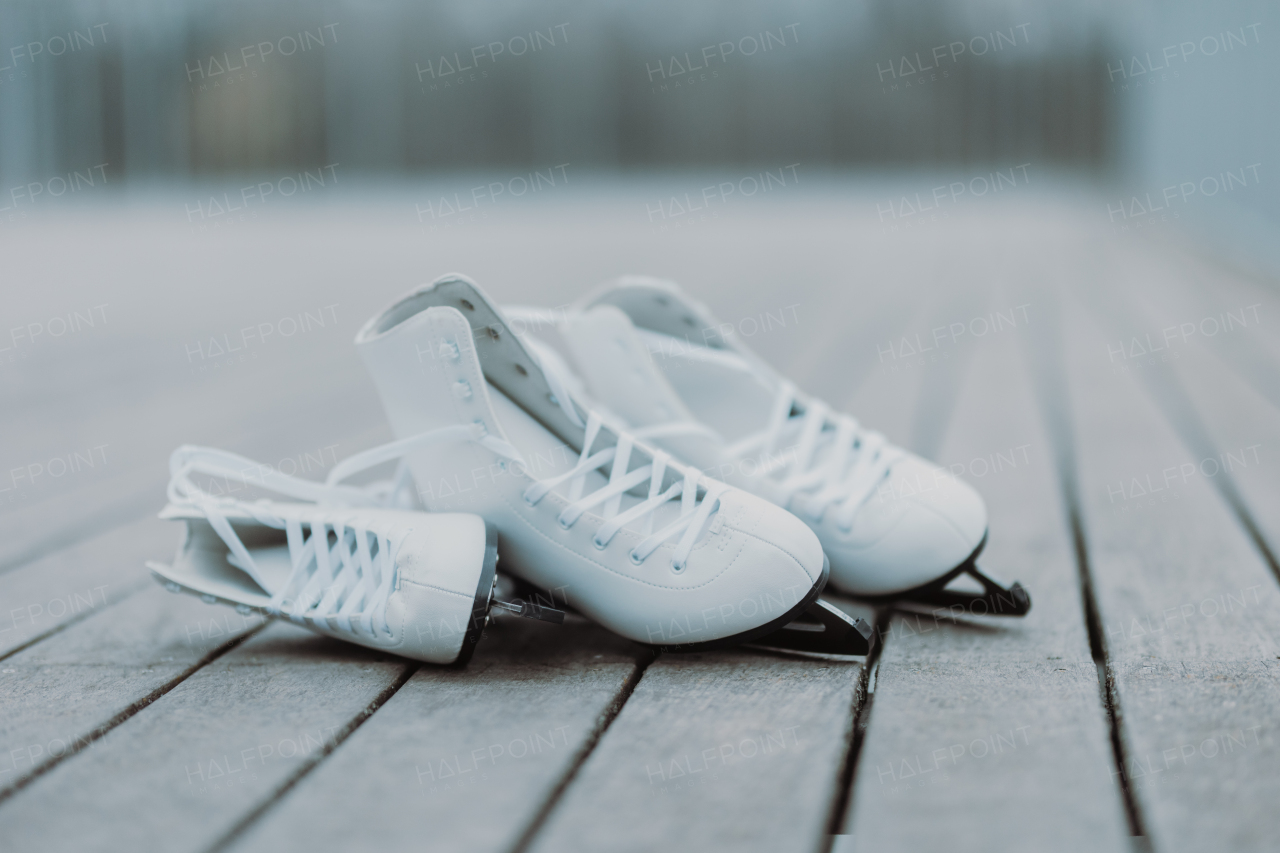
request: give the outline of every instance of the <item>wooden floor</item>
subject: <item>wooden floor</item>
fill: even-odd
[[[654,217],[666,195],[696,194],[705,181],[669,177],[660,182],[586,183],[466,220],[422,218],[413,205],[451,187],[343,194],[216,225],[189,221],[196,194],[108,199],[0,226],[5,285],[0,350],[0,844],[6,850],[844,851],[1273,850],[1280,827],[1280,593],[1280,333],[1277,285],[1212,260],[1176,231],[1114,231],[1102,200],[1048,189],[956,209],[944,219],[880,221],[893,185],[838,181],[698,215]],[[499,619],[465,671],[415,665],[166,593],[149,579],[142,562],[171,554],[177,531],[159,520],[169,450],[181,443],[215,444],[312,478],[338,459],[391,437],[350,341],[361,322],[410,286],[457,268],[504,300],[563,304],[600,279],[633,270],[677,278],[796,382],[976,484],[991,510],[985,569],[1028,586],[1035,604],[1025,621],[863,612],[883,638],[870,660],[815,660],[748,650],[681,656],[654,654],[579,620],[558,628]]]

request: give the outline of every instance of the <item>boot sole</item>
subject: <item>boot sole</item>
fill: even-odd
[[[904,591],[879,595],[864,595],[846,592],[833,585],[833,590],[843,596],[874,605],[911,604],[938,607],[950,610],[961,608],[963,615],[1024,617],[1031,609],[1031,598],[1026,589],[1017,581],[1006,588],[976,568],[976,561],[988,541],[988,532],[984,532],[984,536],[972,553],[962,562],[933,581]],[[985,588],[984,594],[945,590],[946,585],[962,574],[969,574]],[[982,611],[976,608],[981,603]]]

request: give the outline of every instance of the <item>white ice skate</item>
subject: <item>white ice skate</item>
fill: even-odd
[[[493,598],[497,558],[496,534],[478,515],[434,514],[383,508],[387,491],[312,482],[285,475],[240,456],[212,449],[186,446],[172,453],[168,504],[160,517],[184,522],[184,531],[173,564],[147,563],[157,580],[171,591],[197,595],[207,602],[233,606],[242,614],[284,618],[322,634],[421,661],[462,665],[471,657],[488,617]],[[304,502],[236,499],[256,487]],[[555,620],[563,615],[501,602],[508,610]]]
[[[516,327],[559,341],[586,382],[587,393],[643,437],[680,459],[791,510],[816,532],[831,563],[831,584],[835,589],[871,600],[906,600],[979,614],[1022,616],[1030,609],[1030,597],[1019,583],[1006,587],[979,571],[974,563],[987,538],[987,511],[979,494],[945,470],[886,441],[883,436],[799,390],[745,347],[736,336],[725,338],[715,317],[671,282],[633,276],[600,288],[568,311],[513,307],[506,309]],[[962,573],[981,584],[981,592],[947,586]]]
[[[867,652],[870,629],[816,602],[828,574],[819,540],[804,523],[765,500],[714,480],[639,441],[575,398],[565,371],[545,368],[511,331],[498,309],[465,277],[450,274],[412,292],[366,323],[355,341],[373,377],[398,441],[349,460],[357,467],[403,455],[423,506],[434,512],[458,511],[477,514],[497,529],[505,569],[624,637],[670,650],[706,649],[770,636],[769,644],[856,654]],[[794,629],[784,628],[807,610],[811,621]]]

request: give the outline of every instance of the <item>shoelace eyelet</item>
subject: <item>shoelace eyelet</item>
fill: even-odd
[[[670,563],[672,572],[678,574],[683,572],[686,567],[686,563],[678,563],[674,560]]]
[[[593,546],[598,550],[602,551],[606,549],[608,544],[607,542],[601,542],[598,538],[593,537],[592,542]]]
[[[642,565],[645,559],[639,557],[633,549],[628,555],[631,563],[636,566]]]
[[[562,517],[558,517],[557,520],[561,528],[565,530],[569,530],[573,524]]]

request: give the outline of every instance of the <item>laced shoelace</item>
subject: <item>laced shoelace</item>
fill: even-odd
[[[551,389],[553,401],[572,423],[585,431],[579,461],[568,471],[549,480],[535,480],[522,495],[531,507],[566,482],[569,505],[558,515],[558,523],[568,530],[589,510],[598,506],[605,521],[592,537],[593,546],[603,551],[620,530],[638,520],[643,538],[628,554],[632,564],[640,565],[665,542],[680,534],[671,561],[672,571],[683,572],[695,543],[714,517],[727,486],[704,477],[695,469],[674,464],[669,454],[646,447],[640,452],[652,454],[650,463],[628,471],[636,445],[635,437],[609,424],[616,438],[615,445],[592,451],[607,426],[602,416],[588,409],[585,423],[574,403],[573,381],[567,368],[543,346],[533,350]],[[394,478],[364,487],[343,486],[341,482],[354,474],[435,444],[476,442],[527,472],[532,470],[518,449],[475,425],[456,425],[422,433],[358,453],[335,465],[322,484],[291,477],[234,454],[206,448],[179,448],[171,462],[170,500],[176,504],[196,502],[234,554],[249,567],[253,562],[219,508],[219,499],[200,491],[188,476],[195,471],[236,479],[306,500],[344,505],[412,508],[408,467],[402,460]],[[655,515],[663,505],[679,498],[679,517],[655,532]],[[607,484],[584,495],[588,475],[609,465]],[[648,483],[647,498],[622,511],[623,494]],[[253,504],[232,500],[228,506],[254,513]],[[669,471],[682,470],[684,475],[663,489]],[[254,569],[245,569],[262,585]],[[295,573],[305,572],[297,562],[295,558]],[[312,561],[323,559],[318,548]],[[343,582],[351,581],[351,575],[341,575]]]
[[[749,474],[740,466],[743,475],[768,484],[769,497],[780,505],[819,520],[832,504],[836,504],[836,521],[841,530],[850,531],[858,508],[875,490],[896,461],[906,454],[886,441],[882,434],[861,428],[855,418],[836,412],[819,400],[808,400],[802,413],[792,414],[797,399],[795,387],[785,381],[779,388],[766,429],[729,444],[703,423],[674,421],[635,430],[635,436],[648,439],[671,436],[698,435],[721,443],[727,456],[738,461],[752,460],[754,469]]]
[[[836,505],[836,523],[843,530],[850,530],[857,511],[897,461],[905,455],[903,451],[889,444],[882,434],[861,428],[856,419],[844,414],[833,412],[827,404],[813,399],[806,401],[802,412],[793,414],[797,398],[795,386],[785,381],[780,384],[767,425],[764,430],[727,446],[726,451],[732,458],[741,459],[757,454],[760,462],[757,476],[772,480],[775,499],[784,506],[791,505],[815,518],[821,518],[832,504]]]
[[[683,571],[692,548],[719,508],[721,497],[728,487],[703,477],[696,469],[676,465],[669,454],[645,447],[640,451],[653,455],[649,464],[628,471],[636,444],[636,437],[606,422],[599,413],[588,409],[585,423],[574,403],[573,379],[567,368],[543,346],[530,347],[551,388],[551,398],[570,422],[584,430],[583,446],[576,464],[569,471],[548,480],[535,480],[522,495],[527,504],[534,506],[559,486],[566,484],[569,504],[556,518],[563,529],[569,529],[589,510],[598,506],[605,521],[592,537],[593,546],[603,551],[622,528],[643,519],[640,530],[645,538],[628,553],[633,564],[640,565],[665,542],[681,533],[670,563],[675,572]],[[419,448],[440,443],[475,441],[528,473],[531,469],[517,447],[486,433],[477,425],[459,425],[421,433],[352,456],[335,466],[326,481],[334,484],[361,470],[408,455]],[[402,462],[394,484],[381,483],[361,492],[389,500],[403,493],[399,484],[407,477],[407,466]],[[661,529],[654,532],[655,514],[665,503],[680,499],[679,517]],[[584,495],[588,475],[610,464],[607,484]],[[624,511],[620,510],[623,494],[648,483],[647,497]],[[592,451],[606,426],[616,437],[615,445]],[[664,490],[667,473],[683,467],[683,476]]]
[[[380,501],[379,490],[315,483],[286,475],[240,456],[215,449],[183,446],[171,455],[168,499],[176,506],[193,508],[201,513],[231,552],[230,561],[249,574],[271,597],[266,612],[307,626],[327,625],[354,634],[375,637],[375,630],[389,637],[392,632],[385,616],[389,598],[397,583],[398,569],[393,558],[410,529],[389,526],[375,531],[356,518],[339,519],[316,503],[316,511],[309,520],[279,514],[266,499],[252,502],[212,494],[202,489],[191,477],[201,474],[263,488],[303,500],[347,506],[374,506]],[[284,583],[274,590],[226,516],[247,513],[262,525],[284,531],[292,569]]]
[[[572,400],[580,383],[556,352],[530,335],[524,340],[542,369],[552,393],[551,399],[574,425],[584,429],[583,447],[577,464],[570,470],[550,480],[537,481],[524,492],[524,500],[532,507],[557,486],[569,482],[568,497],[571,502],[558,516],[558,523],[567,530],[589,509],[603,505],[601,514],[606,520],[593,537],[593,546],[602,551],[619,530],[643,517],[643,540],[628,553],[633,564],[640,565],[663,543],[682,531],[670,564],[675,572],[683,571],[694,544],[719,508],[719,501],[728,486],[702,477],[696,469],[684,466],[684,475],[663,491],[662,487],[673,458],[660,450],[644,449],[653,455],[650,464],[628,471],[638,434],[625,432],[612,423],[609,427],[616,436],[616,445],[591,453],[605,423],[602,415],[588,408],[585,424]],[[680,497],[680,517],[654,533],[654,514],[663,504]],[[611,463],[608,484],[587,495],[582,495],[588,473]],[[648,498],[620,513],[622,495],[648,481]],[[701,485],[704,493],[700,501],[697,493]]]
[[[791,414],[798,399],[794,384],[783,380],[779,385],[766,429],[729,444],[714,429],[695,421],[672,421],[631,430],[635,437],[647,440],[690,435],[709,439],[723,446],[731,458],[742,460],[752,456],[757,464],[751,478],[768,481],[770,496],[780,504],[820,519],[832,504],[836,504],[836,525],[848,532],[859,507],[871,495],[895,462],[906,454],[889,443],[881,433],[861,428],[856,419],[834,411],[825,403],[814,398],[806,402],[804,411],[797,415]],[[503,308],[507,316],[534,329],[544,326],[563,329],[569,314],[565,312],[518,305]],[[536,352],[556,353],[531,334],[525,338]]]

